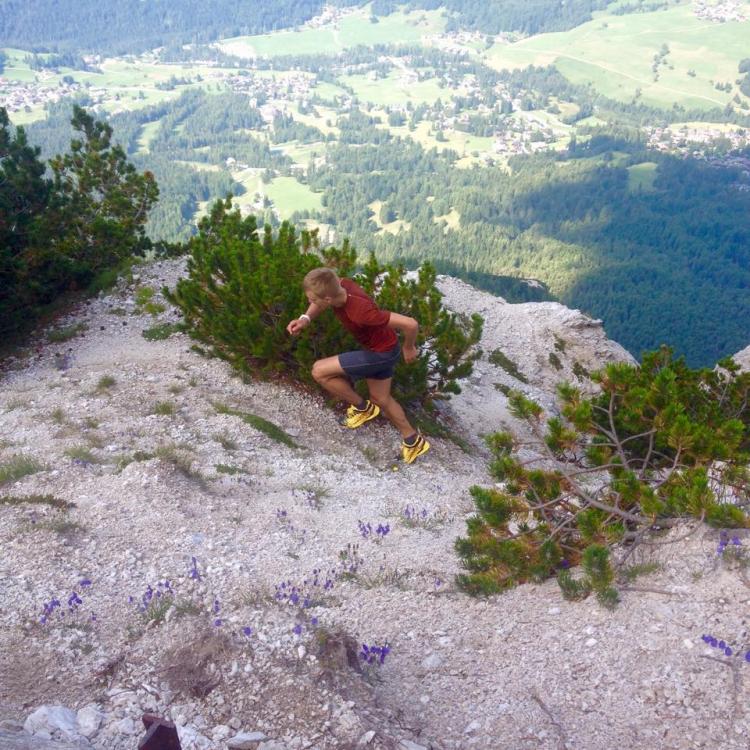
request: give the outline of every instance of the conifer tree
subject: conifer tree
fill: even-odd
[[[139,173],[128,160],[122,147],[112,143],[112,129],[110,125],[96,120],[79,106],[75,106],[71,124],[84,138],[72,140],[69,152],[50,161],[53,177],[54,202],[51,207],[50,218],[49,254],[45,260],[65,265],[77,284],[85,285],[100,271],[113,267],[134,256],[142,256],[152,246],[144,230],[148,214],[158,197],[158,188],[151,172]]]
[[[468,572],[459,576],[458,583],[471,593],[492,593],[531,580],[540,580],[556,575],[565,596],[580,599],[593,591],[606,607],[618,603],[614,577],[649,533],[671,527],[681,518],[693,518],[717,527],[750,527],[747,509],[750,486],[750,374],[741,372],[731,357],[721,361],[716,369],[690,369],[667,348],[645,355],[642,366],[611,364],[592,376],[602,392],[588,399],[567,382],[559,387],[563,416],[546,419],[540,406],[517,392],[511,392],[510,411],[529,425],[540,459],[530,464],[513,453],[519,446],[510,433],[497,433],[487,440],[494,456],[489,471],[500,484],[493,488],[472,487],[477,513],[467,521],[467,537],[456,540],[456,548]],[[571,569],[581,563],[584,575],[574,576]]]
[[[37,319],[40,310],[65,291],[85,287],[98,272],[115,268],[131,257],[141,255],[152,245],[143,230],[147,215],[159,192],[151,173],[138,174],[120,147],[111,143],[112,130],[109,125],[96,121],[81,108],[74,107],[73,127],[84,135],[84,140],[73,140],[69,153],[56,157],[50,164],[54,179],[45,178],[46,165],[39,160],[40,149],[29,145],[22,127],[12,135],[7,111],[0,107],[0,334],[4,337],[26,329]]]
[[[0,336],[6,336],[15,330],[28,315],[28,308],[36,302],[47,281],[42,278],[33,278],[28,272],[26,260],[35,243],[44,239],[37,236],[50,195],[50,182],[44,178],[45,166],[39,159],[40,149],[29,146],[23,128],[17,128],[15,134],[11,133],[10,122],[6,110],[0,107]]]

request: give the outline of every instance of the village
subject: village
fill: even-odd
[[[69,77],[64,77],[55,84],[51,82],[56,78],[52,73],[41,71],[33,82],[26,82],[0,76],[0,106],[4,107],[10,114],[21,111],[29,112],[34,108],[42,107],[76,95],[82,90],[82,86]]]
[[[711,2],[708,0],[695,0],[693,7],[693,12],[696,17],[701,19],[719,23],[734,22],[740,22],[745,21],[747,17],[742,7],[743,3],[738,0],[719,0],[719,2]]]

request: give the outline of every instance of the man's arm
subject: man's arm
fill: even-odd
[[[310,303],[306,311],[303,315],[308,317],[300,317],[290,322],[287,327],[286,331],[292,335],[297,335],[324,311],[324,308],[314,303]]]
[[[410,363],[414,362],[417,358],[416,339],[419,328],[417,321],[410,317],[391,312],[388,327],[399,331],[403,334],[404,338],[402,350],[405,362]]]

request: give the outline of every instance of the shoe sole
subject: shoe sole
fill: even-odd
[[[380,409],[376,404],[372,404],[373,413],[365,417],[362,421],[355,425],[351,425],[346,423],[346,417],[339,423],[346,428],[352,429],[356,429],[362,426],[371,420],[377,417],[380,413]]]

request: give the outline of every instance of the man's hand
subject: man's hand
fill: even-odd
[[[286,328],[287,331],[290,335],[295,336],[297,335],[309,325],[309,321],[305,318],[298,318],[291,321]]]
[[[407,364],[410,364],[417,360],[418,355],[417,346],[404,344],[402,351],[403,356],[404,360]]]

